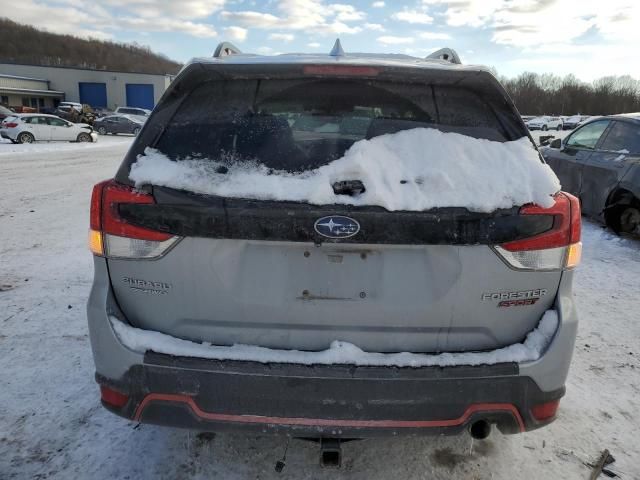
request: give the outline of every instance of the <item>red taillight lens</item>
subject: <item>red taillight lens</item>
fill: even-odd
[[[556,400],[533,406],[531,412],[534,418],[539,421],[543,421],[552,418],[556,415],[560,400]]]
[[[308,65],[303,68],[304,75],[319,75],[342,76],[360,76],[371,77],[379,75],[379,69],[373,67],[344,65]]]
[[[120,408],[126,405],[128,401],[129,397],[106,386],[102,385],[100,387],[101,397],[102,401],[110,405],[115,407]]]
[[[102,192],[101,213],[101,228],[103,233],[115,235],[128,238],[144,240],[161,241],[168,240],[173,235],[137,226],[128,223],[119,216],[118,207],[121,204],[151,204],[155,203],[152,195],[140,192],[129,186],[110,181],[104,184]]]
[[[151,204],[155,203],[152,195],[138,191],[129,186],[118,183],[113,180],[108,180],[94,186],[91,200],[89,245],[92,252],[97,255],[118,258],[154,258],[160,256],[179,239],[173,235],[134,225],[123,219],[119,213],[119,206],[125,204]]]
[[[554,221],[552,229],[539,235],[529,238],[503,244],[502,248],[511,251],[535,250],[566,246],[580,241],[581,229],[581,220],[580,207],[578,199],[572,195],[562,192],[555,196],[556,202],[552,207],[546,209],[535,205],[528,205],[521,208],[519,213],[522,215],[554,215]]]
[[[8,123],[3,123],[3,125],[1,126],[8,128],[14,128],[18,126],[18,123],[10,122]]]
[[[519,214],[524,215],[544,215],[553,216],[552,229],[532,237],[503,244],[495,247],[498,254],[512,267],[523,270],[555,270],[574,267],[580,262],[581,246],[580,240],[581,230],[581,215],[579,202],[577,198],[562,191],[555,198],[555,204],[549,208],[544,208],[534,205],[528,205],[521,208]]]

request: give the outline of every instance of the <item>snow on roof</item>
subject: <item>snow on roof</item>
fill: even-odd
[[[550,167],[541,161],[538,152],[527,137],[503,143],[427,128],[415,128],[355,142],[342,157],[314,170],[297,173],[274,171],[255,161],[231,161],[224,159],[185,159],[174,161],[158,151],[148,147],[131,167],[129,177],[138,186],[149,184],[226,197],[305,202],[318,205],[343,204],[380,206],[390,211],[421,211],[439,207],[464,207],[472,211],[486,212],[533,203],[549,208],[553,203],[552,195],[560,190],[560,183]],[[332,185],[339,180],[360,180],[367,190],[358,196],[335,195]]]
[[[347,365],[370,366],[421,367],[431,366],[486,365],[514,362],[520,363],[538,360],[548,346],[558,327],[557,311],[547,310],[536,328],[528,334],[523,343],[514,344],[491,351],[431,354],[409,353],[382,353],[366,352],[351,343],[336,340],[324,351],[312,352],[293,350],[281,350],[249,345],[217,346],[184,340],[158,332],[139,329],[126,324],[114,317],[110,317],[111,324],[117,336],[123,344],[134,351],[145,352],[150,350],[158,353],[179,356],[224,360],[238,360],[265,363],[284,363],[310,365],[342,364]]]

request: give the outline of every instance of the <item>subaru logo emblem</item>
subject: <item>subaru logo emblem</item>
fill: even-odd
[[[355,220],[351,218],[343,216],[327,216],[319,219],[315,222],[314,227],[317,233],[325,237],[335,239],[352,237],[360,231],[360,224]]]

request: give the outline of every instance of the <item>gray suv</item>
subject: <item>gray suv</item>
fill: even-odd
[[[208,195],[152,184],[133,186],[131,171],[139,157],[158,150],[177,163],[186,158],[220,158],[234,151],[236,162],[259,162],[266,171],[307,172],[341,157],[355,142],[420,127],[498,142],[530,138],[514,105],[494,76],[482,67],[460,65],[455,54],[444,53],[423,60],[383,55],[286,55],[271,57],[244,55],[226,47],[213,58],[192,60],[175,78],[130,149],[114,178],[95,186],[91,203],[90,247],[94,254],[95,276],[88,304],[88,322],[102,404],[110,411],[135,421],[210,431],[229,429],[315,438],[358,438],[387,435],[454,434],[466,431],[482,439],[494,424],[504,434],[528,431],[552,423],[565,388],[578,322],[571,289],[580,246],[580,208],[574,196],[558,191],[554,206],[518,205],[485,213],[447,206],[423,211],[390,211],[377,206],[311,203]],[[291,351],[300,358],[330,349],[336,339],[351,343],[379,359],[403,351],[426,359],[439,354],[501,355],[503,347],[519,347],[549,310],[558,318],[540,355],[533,359],[516,354],[503,361],[462,362],[452,365],[360,365],[347,362],[278,361]],[[240,345],[254,352],[272,352],[269,360],[213,357],[207,350]],[[337,195],[358,195],[368,186],[357,178],[339,178],[332,186]]]

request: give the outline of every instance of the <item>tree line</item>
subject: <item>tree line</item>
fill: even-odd
[[[69,35],[61,35],[38,30],[30,26],[19,24],[5,18],[0,18],[0,63],[11,63],[48,66],[76,67],[115,71],[157,74],[175,74],[182,68],[180,64],[162,55],[154,53],[146,46],[80,38]]]
[[[513,100],[521,114],[532,115],[570,115],[574,114],[595,115],[606,115],[620,113],[640,112],[640,81],[627,75],[621,76],[607,76],[589,83],[580,81],[573,74],[562,77],[551,74],[540,74],[529,72],[525,72],[514,78],[499,77],[501,82]]]

